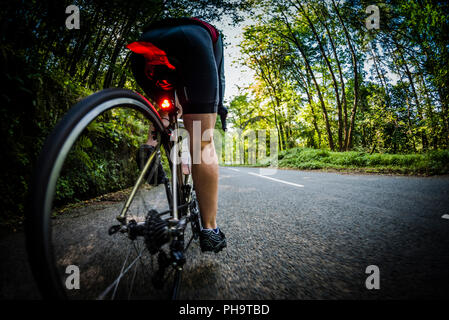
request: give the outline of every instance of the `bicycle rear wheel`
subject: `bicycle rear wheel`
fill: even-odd
[[[136,152],[139,145],[146,141],[150,123],[160,135],[161,152],[170,152],[171,144],[157,112],[145,98],[131,91],[122,89],[106,89],[90,96],[76,104],[61,121],[46,141],[37,164],[30,206],[26,219],[27,246],[34,275],[45,298],[105,299],[152,298],[166,297],[160,290],[171,290],[170,286],[155,291],[151,283],[151,277],[158,271],[158,265],[164,258],[161,253],[149,252],[147,241],[142,237],[132,239],[125,233],[108,234],[108,229],[113,225],[118,225],[116,218],[121,212],[133,186],[140,174],[136,161]],[[133,220],[137,223],[144,223],[149,211],[169,211],[169,192],[164,185],[153,185],[143,181],[136,190],[135,196],[129,207],[126,222]],[[164,273],[161,280],[163,284],[170,280],[169,275]]]

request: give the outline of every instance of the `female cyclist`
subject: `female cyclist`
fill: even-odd
[[[171,94],[174,100],[174,89],[182,106],[182,114],[184,125],[190,136],[190,151],[192,162],[192,175],[199,204],[202,223],[202,229],[200,235],[200,246],[202,251],[209,251],[220,252],[226,245],[225,235],[217,225],[216,220],[218,197],[218,162],[212,134],[215,125],[217,113],[226,114],[226,110],[223,106],[223,98],[225,86],[223,58],[223,44],[221,35],[215,27],[197,18],[179,18],[165,20],[153,23],[146,27],[138,42],[133,43],[127,46],[134,52],[131,58],[131,64],[133,73],[137,82],[149,97],[156,101]],[[137,158],[139,166],[143,165],[158,143],[150,132],[147,143],[141,146]],[[194,135],[194,131],[198,129],[200,125],[200,134]],[[160,114],[164,122],[164,113]],[[158,176],[159,182],[163,177]]]

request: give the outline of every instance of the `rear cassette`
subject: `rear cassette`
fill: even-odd
[[[144,234],[145,243],[149,251],[152,255],[157,253],[162,246],[170,240],[169,233],[168,222],[160,218],[156,210],[150,210],[147,215],[145,224],[146,226]]]

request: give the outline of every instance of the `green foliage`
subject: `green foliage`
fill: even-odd
[[[35,162],[45,139],[65,113],[80,99],[106,87],[122,87],[137,89],[129,68],[129,51],[125,47],[127,43],[137,40],[140,36],[142,27],[150,22],[167,17],[196,16],[210,21],[218,18],[225,11],[232,16],[234,22],[241,20],[237,10],[248,7],[249,2],[224,0],[206,1],[179,0],[173,1],[151,0],[145,2],[132,0],[125,2],[116,0],[108,1],[54,1],[42,0],[18,1],[14,0],[3,3],[0,14],[2,25],[0,32],[0,64],[2,71],[3,84],[0,88],[0,133],[3,150],[0,154],[1,162],[8,166],[0,172],[2,197],[0,201],[2,209],[0,224],[21,221],[24,211]],[[67,159],[68,170],[64,170],[57,186],[56,202],[60,204],[87,198],[129,186],[136,174],[135,153],[141,135],[135,133],[143,131],[139,123],[130,123],[127,114],[115,114],[98,126],[92,125]],[[81,14],[81,29],[68,31],[65,26],[65,8],[71,4],[79,5]]]
[[[367,172],[394,173],[431,175],[449,173],[449,150],[430,151],[426,153],[418,154],[383,154],[377,153],[371,154],[363,152],[332,152],[325,150],[306,148],[293,148],[279,153],[278,160],[279,167],[302,169],[331,169],[344,170],[349,169],[354,170],[361,170]],[[258,165],[263,166],[267,166],[274,162],[272,158],[267,158],[260,161]]]
[[[143,25],[166,17],[197,16],[213,23],[225,13],[231,15],[234,23],[243,20],[239,10],[253,10],[257,23],[244,29],[239,62],[256,71],[254,82],[230,102],[229,126],[243,130],[273,128],[278,131],[281,165],[299,168],[371,168],[430,174],[447,173],[448,151],[449,141],[449,56],[447,43],[449,7],[445,1],[397,1],[379,5],[382,17],[380,30],[367,31],[364,24],[366,1],[332,1],[224,0],[128,1],[125,7],[122,1],[40,1],[9,1],[2,5],[0,39],[0,64],[4,81],[0,91],[0,133],[3,150],[0,156],[7,169],[0,172],[2,221],[20,221],[23,214],[34,164],[46,137],[69,108],[82,98],[105,87],[122,87],[137,89],[129,69],[129,51],[125,49],[126,44],[139,38]],[[110,114],[106,122],[91,125],[68,159],[71,170],[65,170],[57,188],[57,201],[62,204],[76,199],[81,200],[128,186],[137,171],[134,156],[143,128],[139,121],[131,123],[129,113]],[[79,5],[82,10],[81,30],[66,30],[64,22],[65,7],[70,4]],[[321,149],[349,131],[351,116],[355,121],[348,153],[337,153]],[[336,91],[346,96],[347,120],[339,109]],[[358,62],[359,76],[355,76],[353,69],[354,57]],[[274,159],[259,159],[260,165],[269,165]],[[327,53],[328,64],[319,46],[320,42]],[[356,53],[353,58],[348,49],[351,43]],[[168,163],[162,163],[168,172]],[[334,83],[331,70],[336,78]]]
[[[380,8],[381,20],[380,29],[367,30],[365,25],[366,7],[374,3],[363,1],[295,1],[257,0],[258,12],[255,18],[257,24],[245,27],[238,61],[255,72],[255,80],[242,94],[246,99],[243,104],[239,96],[231,103],[231,116],[234,126],[240,127],[254,119],[261,119],[251,122],[252,127],[270,126],[278,130],[280,150],[298,146],[319,148],[327,144],[332,149],[349,150],[358,150],[370,152],[397,153],[422,152],[429,150],[447,149],[449,145],[449,50],[447,44],[447,35],[449,31],[449,6],[447,2],[418,1],[399,1],[375,4]],[[348,146],[342,146],[348,138]]]

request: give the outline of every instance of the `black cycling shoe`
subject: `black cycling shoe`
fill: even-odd
[[[148,159],[155,149],[155,147],[145,144],[142,144],[137,152],[137,154],[136,161],[137,159],[137,164],[140,170],[144,170],[143,169]],[[158,163],[158,167],[156,168],[157,172],[157,185],[164,183],[165,177],[165,173],[162,166],[160,156],[161,155],[157,154],[152,161],[151,166],[147,173],[145,177],[145,181],[149,179],[149,175],[151,171],[151,167],[154,166],[155,161],[157,158]],[[150,183],[154,182],[155,179],[150,179],[153,181],[147,181]]]
[[[214,230],[208,229],[204,229],[200,231],[200,243],[201,251],[204,252],[209,251],[213,251],[217,253],[227,246],[225,234],[219,229],[218,230],[218,234],[213,231]]]

